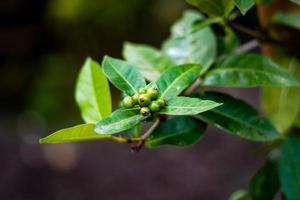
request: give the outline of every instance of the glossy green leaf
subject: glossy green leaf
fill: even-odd
[[[203,122],[196,120],[186,116],[179,116],[181,117],[176,117],[169,120],[159,125],[155,131],[150,135],[145,144],[149,148],[154,148],[159,147],[163,145],[174,145],[178,147],[188,147],[192,145],[198,141],[203,135],[206,129],[207,125]]]
[[[217,128],[220,128],[234,135],[247,139],[257,141],[268,141],[273,140],[279,137],[279,135],[275,128],[271,125],[267,119],[260,117],[259,113],[250,105],[240,100],[225,94],[220,93],[216,92],[207,92],[199,98],[203,99],[210,100],[217,102],[222,102],[222,105],[206,112],[200,114],[203,118],[209,122],[213,123]]]
[[[233,0],[185,0],[192,5],[196,6],[200,11],[205,13],[209,15],[220,16],[228,16],[231,11],[234,7],[234,5]]]
[[[94,129],[95,125],[93,124],[83,124],[72,127],[60,130],[44,138],[40,139],[40,144],[47,143],[55,143],[74,142],[84,141],[102,139],[107,139],[111,138],[111,135],[102,134],[102,135],[95,133]]]
[[[285,141],[283,145],[279,163],[279,176],[281,184],[282,191],[284,194],[287,200],[298,200],[300,196],[300,141],[300,136],[295,134],[290,134],[288,138]]]
[[[195,98],[185,97],[181,96],[183,97],[175,97],[167,101],[167,106],[158,113],[169,115],[195,115],[199,113],[207,111],[219,106],[223,104],[208,100],[203,100],[199,98]]]
[[[286,26],[300,30],[300,13],[298,12],[279,12],[272,16],[271,21],[274,23]]]
[[[124,92],[128,95],[133,95],[138,92],[139,89],[146,86],[146,82],[145,81],[135,67],[127,62],[107,56],[105,56],[102,64],[103,70],[105,74],[112,83],[119,89]]]
[[[80,72],[77,83],[75,97],[78,104],[80,108],[82,117],[86,123],[96,123],[104,117],[110,115],[111,111],[111,98],[109,86],[108,82],[100,67],[98,63],[89,58],[85,62]]]
[[[255,0],[234,0],[235,5],[237,6],[243,15],[245,15],[248,10],[252,8],[255,4]]]
[[[278,88],[266,87],[268,88],[263,88],[261,98],[262,107],[266,115],[272,122],[281,133],[288,131],[294,124],[297,119],[297,117],[300,112],[300,87],[286,87]],[[300,61],[295,58],[292,58],[284,56],[277,56],[276,60],[280,65],[284,67],[294,76],[300,81]]]
[[[289,86],[299,86],[299,82],[284,69],[281,68],[270,59],[269,58],[254,54],[239,54],[235,55],[231,55],[219,63],[217,65],[214,69],[208,72],[204,80],[203,84],[208,85],[221,86],[226,87],[246,87],[269,86],[274,86],[278,87]]]
[[[156,80],[160,75],[160,73],[169,67],[173,66],[174,64],[169,57],[168,57],[153,47],[146,45],[129,43],[125,43],[123,49],[123,57],[129,62],[134,65],[147,80]]]
[[[196,80],[199,75],[201,69],[201,65],[191,64],[187,64],[185,65],[181,65],[174,67],[171,68],[165,71],[161,76],[157,82],[157,85],[160,93],[160,97],[166,100],[168,100],[178,95],[187,87],[193,82]]]
[[[251,180],[249,189],[249,193],[251,197],[252,200],[264,200],[273,199],[278,191],[279,191],[280,186],[278,174],[278,169],[277,162],[272,160],[267,160],[263,167],[259,169]]]
[[[121,108],[112,113],[110,116],[103,119],[99,122],[96,125],[95,132],[99,134],[112,134],[121,132],[126,130],[132,128],[148,117],[146,116],[142,116],[140,113],[140,109],[138,108],[124,109]]]
[[[164,53],[170,57],[177,64],[184,64],[188,63],[199,64],[203,66],[203,71],[207,70],[213,62],[215,58],[217,49],[216,38],[212,31],[208,26],[204,27],[200,24],[205,23],[202,15],[194,11],[186,11],[181,19],[175,23],[173,27],[171,32],[172,34],[170,38],[165,41],[162,48]]]

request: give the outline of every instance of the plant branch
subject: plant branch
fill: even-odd
[[[250,51],[258,47],[259,47],[259,43],[257,39],[252,39],[254,40],[250,40],[250,41],[245,43],[238,47],[235,51],[238,53],[245,53]]]
[[[188,87],[184,93],[185,96],[192,94],[195,90],[199,88],[201,84],[201,81],[199,77],[195,82]]]

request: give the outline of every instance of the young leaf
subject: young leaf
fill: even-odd
[[[185,0],[192,5],[196,6],[199,10],[209,15],[220,16],[228,16],[231,11],[234,7],[234,5],[233,0]]]
[[[287,199],[290,200],[295,200],[299,199],[300,195],[300,140],[300,136],[295,134],[290,134],[288,138],[285,141],[283,145],[279,163],[279,176],[281,184],[282,191]]]
[[[251,197],[251,199],[256,200],[264,200],[273,199],[280,187],[280,185],[278,175],[278,169],[276,161],[271,160],[267,160],[264,166],[260,169],[257,172],[251,180],[250,184],[249,193]]]
[[[243,15],[245,15],[248,10],[255,5],[255,0],[234,0],[235,5],[237,6]]]
[[[199,75],[201,69],[201,65],[191,64],[187,64],[185,65],[181,65],[174,67],[171,68],[165,71],[161,76],[157,82],[157,85],[160,93],[160,97],[165,100],[168,100],[178,95],[188,86],[194,81],[196,80]]]
[[[175,97],[173,98],[167,102],[167,106],[158,113],[169,115],[195,115],[202,112],[212,109],[223,104],[212,101],[208,100],[203,100],[198,98],[182,97]]]
[[[216,54],[217,45],[216,44],[216,38],[214,34],[208,26],[204,27],[200,24],[205,23],[202,15],[194,11],[186,11],[183,16],[172,28],[172,33],[171,37],[164,42],[163,47],[163,52],[171,58],[177,65],[182,64],[190,63],[199,64],[203,66],[203,71],[206,71],[214,61]]]
[[[123,57],[129,62],[134,65],[147,80],[156,80],[160,75],[160,73],[169,67],[174,65],[170,58],[163,54],[158,50],[150,46],[146,45],[129,43],[125,43],[123,49]]]
[[[113,84],[119,89],[123,91],[128,95],[133,95],[138,92],[139,89],[147,85],[145,81],[134,66],[125,61],[124,61],[107,56],[105,56],[102,64],[104,73]]]
[[[300,13],[298,12],[279,12],[272,16],[271,20],[274,24],[275,23],[293,28],[300,30]]]
[[[111,138],[111,135],[106,135],[104,134],[100,135],[95,133],[94,128],[95,124],[83,124],[72,127],[60,130],[44,138],[40,139],[40,143],[42,144],[47,143],[56,143],[73,142],[84,141],[102,139],[107,139]]]
[[[256,110],[248,104],[238,99],[232,97],[228,95],[216,92],[207,92],[202,96],[200,96],[201,99],[205,99],[223,103],[224,104],[206,112],[200,114],[203,118],[209,122],[213,123],[217,128],[221,128],[230,133],[250,140],[259,141],[268,141],[273,140],[279,137],[279,135],[275,128],[264,118],[261,118]]]
[[[140,114],[140,109],[138,108],[133,108],[129,109],[119,109],[114,112],[110,116],[103,119],[99,122],[96,125],[95,132],[99,134],[112,134],[121,132],[128,129],[132,128],[139,123],[147,118],[147,116],[144,116]]]
[[[239,54],[237,55],[232,55],[227,58],[220,63],[212,70],[208,72],[204,80],[203,84],[207,85],[235,87],[246,87],[269,86],[274,86],[278,87],[289,86],[299,86],[299,82],[293,77],[284,69],[281,68],[270,59],[269,58],[254,54],[245,54],[243,55]]]
[[[174,145],[178,147],[187,147],[192,145],[198,141],[203,135],[206,129],[207,125],[203,122],[196,120],[186,116],[179,116],[181,117],[176,117],[169,120],[164,123],[160,124],[154,132],[150,135],[145,144],[149,148],[155,148],[159,147],[163,145]]]
[[[111,98],[109,86],[108,82],[106,78],[101,69],[99,64],[91,59],[92,58],[87,58],[80,72],[77,83],[75,97],[78,104],[80,108],[82,117],[86,123],[96,123],[104,117],[108,116],[111,112]]]

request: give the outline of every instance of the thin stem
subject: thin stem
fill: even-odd
[[[244,44],[238,47],[236,50],[237,53],[245,53],[250,51],[258,47],[259,47],[259,43],[256,39],[252,39],[254,40],[249,40],[251,41],[247,42]]]
[[[116,142],[121,143],[131,143],[137,141],[141,140],[139,139],[141,138],[129,138],[118,136],[112,136],[109,138]]]
[[[188,87],[184,93],[185,96],[192,94],[195,90],[199,88],[201,84],[201,81],[199,77],[193,84]]]

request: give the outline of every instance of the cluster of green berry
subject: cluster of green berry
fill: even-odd
[[[158,98],[159,92],[157,86],[152,87],[148,89],[144,88],[139,89],[139,93],[137,93],[132,96],[128,96],[123,99],[122,104],[125,108],[131,108],[135,106],[139,106],[141,108],[140,111],[141,115],[146,116],[150,114],[152,112],[157,112],[165,106],[165,101],[162,99]]]

